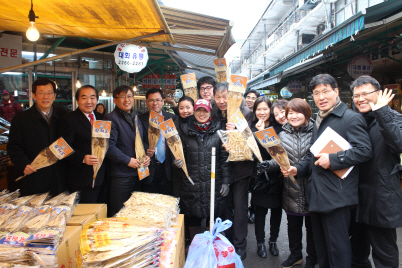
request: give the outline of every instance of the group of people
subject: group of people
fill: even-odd
[[[290,256],[281,265],[285,268],[303,263],[302,227],[304,221],[307,232],[307,255],[305,267],[314,267],[318,263],[320,268],[333,267],[372,267],[369,260],[370,250],[376,267],[399,267],[396,228],[402,226],[402,194],[399,182],[400,158],[402,151],[402,115],[390,109],[388,104],[394,96],[386,90],[382,92],[379,83],[372,77],[362,76],[352,83],[353,99],[357,112],[351,110],[339,99],[339,90],[336,80],[328,74],[314,76],[310,84],[312,95],[319,110],[316,121],[311,119],[312,111],[308,103],[301,99],[279,100],[272,104],[269,98],[252,91],[246,93],[240,109],[253,133],[273,126],[289,157],[291,167],[287,170],[282,169],[263,147],[259,146],[263,162],[253,161],[227,162],[231,147],[223,143],[218,134],[219,130],[235,130],[237,126],[227,118],[229,91],[227,82],[216,83],[213,77],[201,77],[197,83],[199,100],[184,96],[177,102],[168,98],[175,114],[162,111],[165,98],[162,90],[155,88],[147,90],[146,103],[148,110],[160,114],[165,120],[172,119],[182,141],[185,159],[175,159],[163,135],[159,137],[155,150],[149,148],[148,132],[150,112],[139,114],[133,109],[135,91],[129,86],[119,86],[113,92],[113,99],[116,106],[110,114],[102,115],[97,111],[98,91],[90,85],[82,86],[76,93],[77,109],[69,114],[54,106],[56,87],[53,81],[41,77],[33,83],[32,90],[36,105],[14,117],[12,122],[8,147],[10,158],[21,174],[25,173],[23,195],[50,191],[53,195],[67,190],[81,192],[81,203],[108,202],[108,215],[115,215],[134,191],[166,194],[180,197],[180,208],[184,216],[189,241],[197,234],[206,230],[210,214],[211,148],[216,147],[215,196],[215,217],[232,220],[233,226],[224,232],[242,259],[246,258],[248,219],[248,191],[252,192],[251,202],[255,216],[255,232],[258,256],[266,258],[265,235],[265,218],[270,208],[270,225],[269,252],[276,257],[279,253],[277,242],[283,209],[287,214]],[[106,158],[98,173],[93,187],[93,165],[99,164],[99,159],[91,154],[91,123],[99,119],[112,121],[112,126]],[[61,135],[74,150],[72,155],[50,167],[36,170],[31,166],[33,159]],[[352,145],[351,149],[331,154],[312,155],[310,148],[328,126]],[[138,128],[147,157],[142,164],[135,154],[136,126]],[[140,181],[136,170],[142,165],[149,167],[150,175]],[[264,188],[256,190],[249,188],[250,181],[266,179]],[[353,167],[346,179],[339,178],[333,171]],[[193,184],[189,181],[182,169],[184,161]],[[296,184],[290,178],[290,174],[296,179]]]

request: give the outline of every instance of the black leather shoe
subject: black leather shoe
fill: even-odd
[[[246,249],[238,249],[237,248],[236,253],[240,256],[241,260],[245,260],[246,258]]]
[[[250,211],[250,216],[248,220],[249,225],[250,224],[254,224],[255,222],[255,214],[254,213]]]
[[[287,260],[285,260],[282,264],[282,268],[292,268],[293,266],[302,264],[303,260],[303,258],[299,256],[290,255]]]
[[[306,261],[306,266],[305,264],[304,268],[315,268],[315,267],[317,263],[317,261],[312,261],[308,259]]]
[[[269,241],[269,249],[270,253],[274,256],[278,256],[279,254],[279,252],[276,242],[273,242]]]
[[[259,244],[261,245],[257,245],[257,254],[262,258],[267,258],[267,252],[266,248],[264,244]]]

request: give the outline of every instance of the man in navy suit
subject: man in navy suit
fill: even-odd
[[[133,191],[137,188],[139,180],[137,169],[141,164],[137,157],[135,152],[136,126],[135,118],[138,113],[133,109],[134,99],[134,92],[131,86],[123,85],[116,88],[113,92],[113,100],[116,105],[115,109],[109,114],[105,116],[104,120],[110,120],[112,123],[111,133],[109,141],[109,148],[106,156],[109,160],[110,190],[110,198],[108,206],[108,215],[113,216],[123,207],[123,203],[127,201]],[[147,156],[144,162],[144,167],[149,166],[150,158]],[[143,131],[141,125],[138,126],[141,138],[143,140]]]
[[[172,173],[173,157],[171,152],[162,133],[161,133],[155,150],[149,150],[148,132],[150,111],[144,114],[138,115],[144,130],[144,137],[143,142],[147,155],[152,159],[149,167],[150,171],[150,175],[143,180],[143,186],[142,190],[146,192],[173,195]],[[176,120],[176,115],[165,112],[162,111],[164,96],[162,90],[157,88],[152,88],[147,91],[146,96],[146,104],[149,110],[158,113],[164,117],[164,121],[169,119]]]
[[[80,203],[97,203],[99,195],[104,179],[105,167],[105,163],[103,163],[97,174],[94,187],[92,187],[93,181],[93,166],[99,164],[99,159],[95,156],[91,155],[92,125],[95,120],[101,116],[94,111],[99,97],[98,92],[92,85],[85,85],[78,89],[76,93],[76,97],[78,108],[74,111],[65,115],[60,128],[60,134],[72,148],[75,152],[65,159],[68,163],[68,184],[71,192],[81,191]]]

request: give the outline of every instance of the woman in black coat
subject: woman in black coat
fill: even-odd
[[[181,137],[183,136],[183,132],[182,128],[185,128],[190,118],[194,118],[193,113],[194,115],[194,101],[191,97],[183,96],[178,103],[177,108],[179,115],[174,121],[175,126],[178,132]],[[173,167],[173,194],[176,198],[181,196],[181,188],[182,180],[186,178],[184,173],[181,168]]]
[[[183,144],[187,169],[194,184],[193,186],[188,179],[184,177],[182,181],[181,190],[181,211],[185,214],[190,231],[190,237],[191,239],[198,233],[205,231],[210,213],[211,161],[211,151],[212,147],[216,147],[215,186],[215,218],[221,216],[224,210],[225,198],[229,191],[228,185],[231,181],[231,174],[229,168],[229,162],[226,161],[228,156],[217,133],[220,128],[220,123],[215,123],[211,118],[211,105],[208,100],[200,99],[195,103],[194,110],[194,118],[190,118],[187,124],[182,125],[183,132],[181,137]],[[176,160],[175,163],[180,168]]]
[[[255,233],[257,241],[257,252],[260,257],[265,258],[267,257],[267,253],[265,245],[265,220],[268,209],[271,209],[270,228],[269,251],[274,256],[278,256],[279,252],[276,243],[279,234],[279,230],[282,216],[282,182],[280,178],[281,174],[279,170],[268,174],[271,184],[260,192],[252,192],[251,205],[255,207]],[[254,132],[262,130],[269,127],[274,127],[276,133],[280,133],[282,129],[280,124],[275,121],[274,117],[271,113],[272,103],[268,97],[263,96],[258,98],[254,105],[253,111],[258,121],[254,122],[252,130]],[[261,166],[260,163],[257,168],[263,171],[271,157],[265,148],[258,144],[264,162]]]
[[[99,113],[100,117],[99,115],[99,118],[96,119],[100,120],[104,120],[103,119],[107,112],[106,108],[102,103],[98,103],[96,106],[95,111]]]

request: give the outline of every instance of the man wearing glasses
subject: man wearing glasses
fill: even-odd
[[[111,133],[109,141],[109,147],[106,156],[109,160],[110,190],[110,198],[108,206],[108,212],[110,216],[114,216],[123,206],[123,203],[128,200],[134,190],[138,188],[138,181],[139,183],[137,168],[141,165],[140,161],[136,159],[135,150],[135,143],[136,131],[135,118],[138,113],[133,109],[134,99],[134,92],[131,86],[123,85],[116,88],[113,92],[113,100],[116,105],[115,109],[111,113],[106,115],[104,119],[112,122]],[[151,159],[147,156],[143,166],[148,166]],[[140,131],[141,139],[143,139],[143,130],[141,126],[138,126]]]
[[[247,106],[252,112],[254,104],[258,97],[260,97],[260,93],[256,90],[252,89],[248,91],[244,94],[244,96],[246,103]]]
[[[375,267],[399,267],[399,258],[397,242],[396,228],[402,227],[402,196],[399,171],[400,165],[400,155],[402,151],[402,115],[391,109],[388,105],[393,98],[392,90],[382,92],[379,82],[370,76],[361,76],[352,83],[351,88],[353,92],[353,100],[356,107],[362,115],[367,123],[368,131],[373,147],[373,157],[368,161],[360,165],[359,184],[359,204],[357,208],[357,227],[352,235],[353,263],[357,267],[372,267],[369,258],[371,244],[372,250],[372,255]]]
[[[371,142],[367,132],[366,122],[362,116],[347,108],[347,105],[340,101],[338,85],[334,77],[328,74],[321,74],[314,77],[310,83],[310,87],[315,103],[319,109],[311,140],[312,146],[328,126],[350,143],[351,149],[330,154],[323,153],[315,155],[309,154],[295,166],[286,171],[281,170],[286,178],[290,173],[298,177],[307,176],[311,171],[311,175],[306,187],[306,195],[309,205],[315,245],[320,268],[338,267],[350,268],[352,264],[352,255],[351,244],[349,240],[349,228],[352,216],[352,210],[358,203],[359,164],[368,161],[372,155]],[[332,171],[345,169],[355,166],[345,179],[340,178]]]
[[[150,112],[147,112],[138,116],[143,127],[143,141],[147,156],[151,157],[150,167],[149,165],[150,175],[141,181],[143,182],[142,189],[143,191],[151,193],[157,193],[169,195],[173,195],[172,172],[172,167],[173,161],[171,152],[162,133],[161,133],[156,146],[156,150],[150,150],[149,148],[148,133]],[[146,105],[150,111],[153,111],[163,116],[165,121],[172,118],[173,122],[176,118],[176,115],[162,111],[164,100],[164,96],[162,90],[157,88],[151,88],[146,93]]]
[[[51,196],[56,195],[67,190],[64,167],[64,161],[59,161],[54,165],[38,170],[34,169],[31,165],[32,162],[39,153],[59,138],[57,128],[60,120],[65,113],[65,111],[54,106],[53,103],[56,97],[56,85],[54,81],[46,78],[38,78],[32,85],[32,91],[35,104],[29,109],[15,116],[11,125],[9,140],[7,147],[8,153],[12,162],[16,167],[20,175],[29,175],[23,179],[23,184],[22,195],[29,195],[42,193],[50,191]]]

